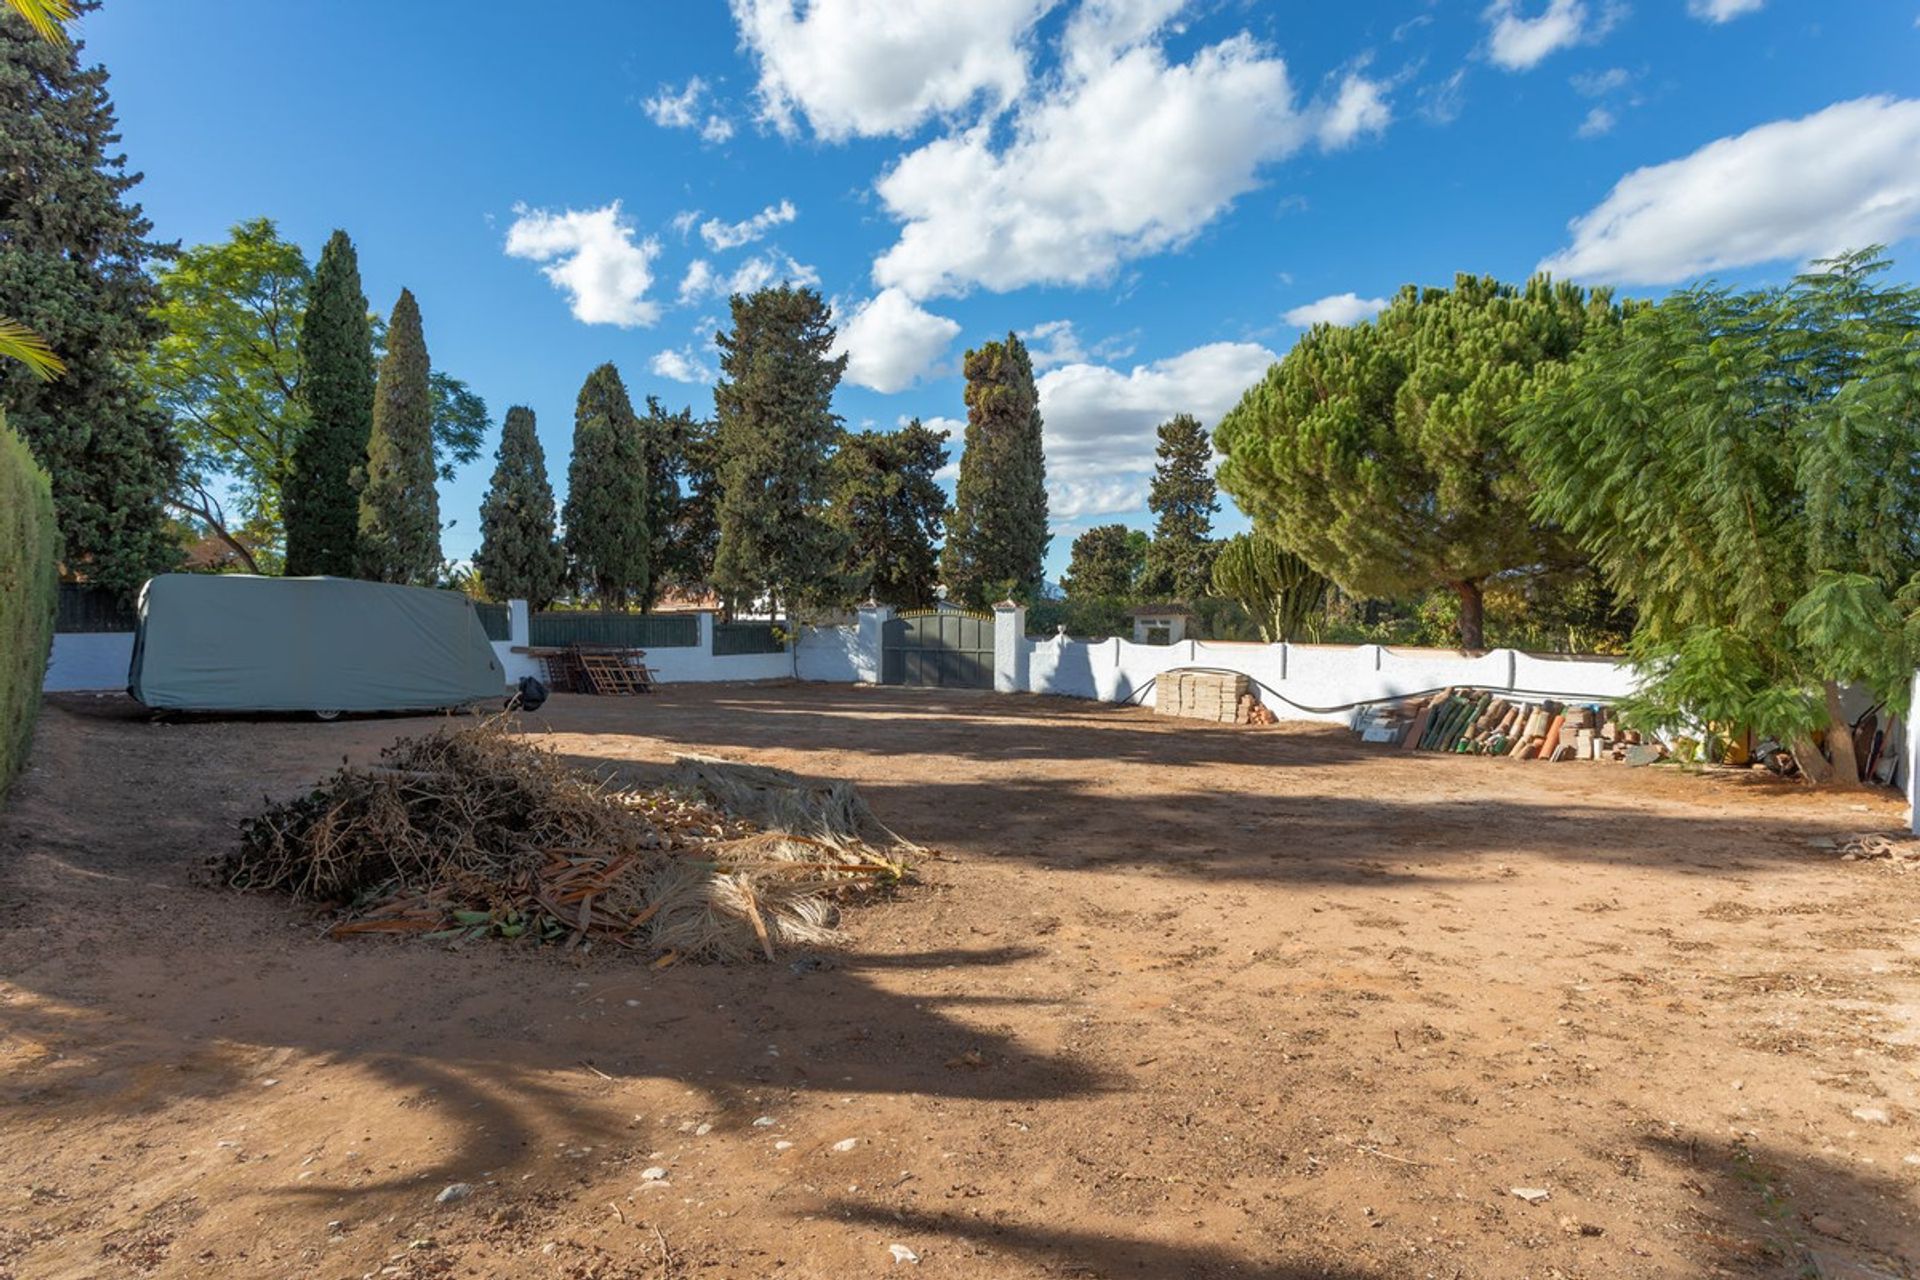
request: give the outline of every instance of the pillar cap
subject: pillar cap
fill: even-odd
[[[1005,611],[1023,608],[1026,607],[1019,602],[1009,599],[995,603],[992,607],[995,611]]]

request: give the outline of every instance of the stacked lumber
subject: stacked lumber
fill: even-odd
[[[1651,763],[1665,755],[1665,747],[1620,724],[1611,707],[1604,704],[1566,704],[1550,699],[1527,699],[1468,688],[1456,688],[1413,702],[1371,709],[1359,726],[1363,741],[1397,744],[1403,749],[1492,756],[1521,760]]]
[[[1244,701],[1251,696],[1251,680],[1245,674],[1205,672],[1165,672],[1155,679],[1155,709],[1157,714],[1222,723],[1247,722],[1242,719]]]

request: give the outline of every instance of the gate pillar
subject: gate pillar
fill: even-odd
[[[872,603],[860,607],[857,612],[857,650],[853,656],[856,682],[878,684],[882,682],[884,630],[885,623],[894,616],[894,609],[888,605]]]
[[[1029,692],[1029,647],[1025,639],[1026,606],[1007,599],[995,605],[994,690],[1001,693]]]

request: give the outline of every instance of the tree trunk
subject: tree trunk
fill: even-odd
[[[1833,780],[1848,785],[1860,785],[1861,774],[1854,747],[1853,726],[1847,719],[1842,708],[1838,683],[1829,680],[1825,685],[1825,697],[1828,720],[1826,739],[1833,766]]]
[[[1834,780],[1834,768],[1809,737],[1797,737],[1789,744],[1796,763],[1799,767],[1802,778],[1811,783],[1824,783]]]
[[[1464,650],[1480,651],[1485,649],[1484,630],[1484,600],[1479,580],[1459,580],[1449,584],[1456,592],[1460,600],[1461,609],[1459,623],[1461,646]]]

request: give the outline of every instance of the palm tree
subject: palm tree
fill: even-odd
[[[76,15],[71,0],[6,0],[7,4],[31,25],[37,34],[50,43],[65,44],[64,24],[74,19]]]
[[[0,356],[21,361],[39,378],[49,381],[64,372],[65,365],[40,336],[24,325],[0,315]],[[65,44],[64,23],[76,17],[70,0],[6,0],[7,4],[27,22],[43,39],[56,44]]]

